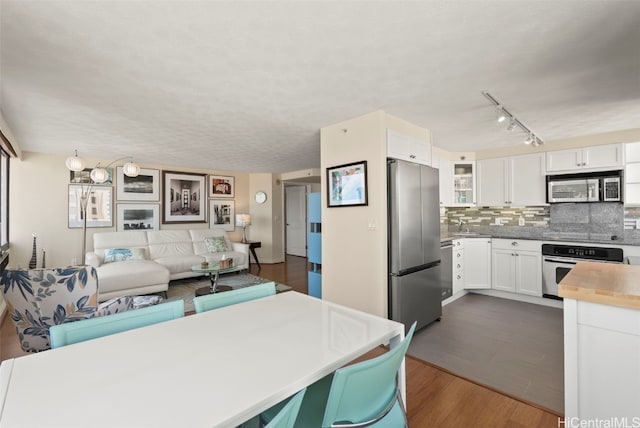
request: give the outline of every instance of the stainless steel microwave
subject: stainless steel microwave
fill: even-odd
[[[623,202],[622,193],[623,174],[622,170],[588,173],[553,175],[547,175],[547,203],[553,203],[599,202]]]

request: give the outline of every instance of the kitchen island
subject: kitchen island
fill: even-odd
[[[626,427],[640,422],[640,333],[640,266],[605,263],[579,262],[559,284],[559,295],[564,298],[565,420],[611,420],[626,421]]]

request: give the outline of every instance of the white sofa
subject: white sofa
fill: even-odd
[[[94,251],[86,254],[86,263],[96,268],[98,275],[98,289],[100,301],[127,295],[136,295],[167,291],[170,280],[203,275],[192,272],[191,267],[205,261],[216,262],[224,256],[232,259],[236,270],[248,269],[249,255],[249,244],[231,243],[223,230],[212,229],[109,232],[94,233]],[[145,259],[120,261],[103,263],[106,250],[121,248],[141,248]],[[205,238],[224,236],[230,251],[211,253],[206,249]]]

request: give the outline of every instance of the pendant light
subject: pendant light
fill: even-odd
[[[84,170],[85,164],[84,160],[77,155],[77,150],[75,150],[75,155],[67,158],[65,163],[67,168],[72,171],[76,172]]]

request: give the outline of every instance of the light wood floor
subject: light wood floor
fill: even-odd
[[[411,428],[437,427],[558,427],[558,416],[552,413],[499,393],[454,375],[408,355],[406,362],[407,394],[407,409]],[[262,269],[258,270],[257,265],[252,264],[250,273],[288,285],[297,291],[307,293],[307,282],[306,277],[307,263],[304,257],[287,256],[285,263],[275,264],[262,264]],[[12,321],[5,316],[1,329],[0,348],[0,356],[2,360],[24,355],[19,346]],[[383,353],[385,348],[379,347],[363,357],[369,358]]]

